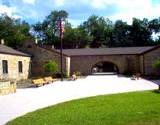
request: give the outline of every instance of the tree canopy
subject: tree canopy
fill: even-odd
[[[57,11],[55,10],[50,13],[42,22],[37,22],[36,24],[30,25],[27,22],[16,19],[11,18],[5,15],[0,15],[0,39],[4,39],[9,46],[14,47],[21,45],[26,39],[31,39],[34,37],[38,38],[39,43],[42,44],[54,45],[54,47],[58,49],[60,46],[59,32],[59,28],[57,22],[60,18],[65,22],[64,27],[65,31],[63,36],[63,48],[84,48],[88,47],[93,48],[116,47],[139,46],[147,46],[160,44],[160,35],[155,38],[152,34],[160,34],[160,17],[155,19],[149,20],[145,18],[141,20],[134,17],[131,26],[122,20],[118,20],[113,23],[110,19],[102,17],[96,15],[92,15],[87,19],[79,25],[77,27],[73,27],[71,23],[68,20],[68,13],[64,10]],[[30,31],[33,31],[31,36]]]
[[[5,44],[7,44],[9,46],[16,48],[16,47],[21,45],[22,43],[23,42],[27,39],[31,39],[32,37],[29,31],[30,31],[30,26],[27,22],[23,21],[22,21],[19,19],[14,19],[6,15],[1,15],[0,18],[0,39],[4,39],[5,40]]]
[[[145,18],[142,20],[133,17],[133,21],[131,25],[129,25],[121,20],[118,20],[114,23],[110,20],[107,18],[101,17],[94,15],[92,15],[85,21],[81,24],[75,28],[73,28],[71,24],[66,20],[64,37],[63,44],[63,48],[83,48],[88,47],[92,48],[111,47],[116,47],[137,46],[145,46],[156,45],[160,43],[160,36],[159,38],[155,40],[151,37],[154,32],[155,34],[160,32],[160,18],[157,18],[149,21],[149,20]],[[57,48],[59,48],[59,40],[57,36],[56,35],[56,21],[60,15],[61,12],[62,12],[65,19],[67,19],[68,15],[68,13],[64,11],[58,11],[54,11],[40,24],[38,23],[33,26],[36,33],[38,33],[40,38],[47,44],[52,44]]]
[[[46,44],[54,44],[55,46],[59,46],[59,41],[57,33],[58,33],[59,28],[57,23],[59,22],[56,22],[60,20],[58,19],[63,19],[64,22],[65,20],[68,16],[68,13],[66,11],[62,10],[60,11],[53,11],[46,17],[42,23],[38,22],[37,24],[33,25],[34,32],[35,32],[37,37],[38,37],[41,42],[44,42],[44,40]]]

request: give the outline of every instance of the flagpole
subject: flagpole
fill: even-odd
[[[63,81],[63,54],[62,56],[63,52],[63,45],[62,32],[62,19],[60,18],[59,22],[60,20],[60,44],[61,42],[60,49],[60,56],[61,70],[61,81]]]

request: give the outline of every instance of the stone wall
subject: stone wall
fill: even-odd
[[[15,93],[16,91],[16,82],[4,81],[0,81],[0,95],[7,95],[5,94]]]
[[[139,69],[139,56],[135,55],[108,55],[104,56],[75,56],[71,57],[71,73],[78,71],[85,75],[90,74],[91,74],[92,67],[96,64],[100,62],[106,62],[104,61],[110,62],[114,64],[118,67],[119,71],[119,73],[131,72],[135,73],[133,72],[137,72],[141,71]]]
[[[27,79],[29,77],[30,73],[30,57],[26,57],[13,55],[4,54],[0,54],[0,79],[14,79],[18,80],[23,79]],[[2,64],[2,60],[7,60],[8,62],[8,72],[7,74],[3,74]],[[18,61],[22,61],[23,72],[21,73],[18,72]]]
[[[128,66],[127,67],[127,71],[131,72],[132,73],[142,73],[140,69],[140,59],[139,55],[124,55],[124,56],[126,59]]]
[[[144,55],[140,55],[139,59],[140,57],[140,64],[139,62],[140,68],[140,73],[143,74],[144,74]]]
[[[160,75],[160,72],[156,69],[153,68],[153,64],[156,60],[160,58],[160,47],[154,50],[144,54],[144,68],[145,66],[144,74],[147,75]]]
[[[31,44],[33,45],[28,46],[30,45],[25,45],[25,47],[21,49],[21,51],[29,53],[29,54],[33,56],[32,57],[31,70],[33,78],[34,76],[38,76],[47,75],[45,71],[44,70],[44,65],[47,61],[51,60],[55,60],[58,65],[58,72],[60,72],[60,54],[51,50],[37,46],[38,45]],[[63,72],[66,73],[66,58],[68,57],[64,56],[63,57]]]
[[[140,72],[141,74],[150,75],[154,75],[159,73],[152,67],[153,62],[157,59],[160,58],[160,48],[149,52],[143,55],[106,55],[100,56],[102,55],[84,56],[74,56],[70,57],[70,58],[65,55],[63,57],[63,72],[67,74],[69,77],[70,71],[72,75],[72,73],[78,71],[85,75],[91,74],[92,67],[97,63],[105,61],[110,62],[114,64],[118,67],[119,71],[119,73],[133,73]],[[27,43],[23,48],[23,52],[26,52],[32,55],[32,65],[31,67],[32,71],[32,75],[35,76],[46,75],[46,74],[43,67],[44,63],[48,61],[49,60],[55,60],[57,63],[59,67],[59,73],[60,71],[60,54],[55,51],[47,50],[49,49],[43,48],[38,46],[33,43]],[[68,72],[68,73],[65,72],[69,71]]]

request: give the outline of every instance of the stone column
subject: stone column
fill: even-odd
[[[70,57],[66,57],[66,73],[67,77],[70,77]]]

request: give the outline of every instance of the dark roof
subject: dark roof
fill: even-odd
[[[160,44],[148,50],[143,52],[142,54],[145,54],[152,51],[157,49],[160,48]]]
[[[154,48],[154,46],[149,46],[151,47],[125,47],[109,48],[98,48],[94,49],[93,47],[93,49],[89,48],[81,49],[63,49],[63,53],[69,56],[77,56],[92,55],[131,55],[140,54],[144,52]]]
[[[25,56],[29,56],[27,57],[31,56],[29,55],[16,50],[12,49],[12,48],[1,44],[0,47],[0,53],[14,55]]]

